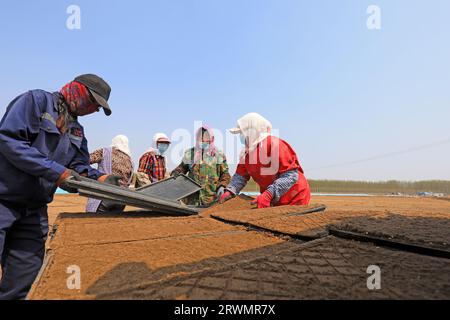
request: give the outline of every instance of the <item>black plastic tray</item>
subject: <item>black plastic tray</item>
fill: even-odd
[[[162,198],[174,201],[178,201],[191,195],[201,190],[201,185],[200,185],[190,178],[184,175],[178,175],[146,186],[136,189],[137,192],[148,195]]]
[[[178,215],[193,215],[198,214],[199,210],[195,208],[190,208],[174,200],[170,200],[154,195],[150,195],[116,186],[103,183],[93,180],[85,178],[78,180],[72,178],[66,183],[69,187],[78,189],[80,195],[94,198],[102,200],[114,201],[118,203],[129,205],[157,212]]]

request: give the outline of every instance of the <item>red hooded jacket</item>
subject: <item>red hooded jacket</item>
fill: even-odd
[[[236,173],[248,180],[251,178],[260,186],[260,192],[262,193],[279,178],[280,175],[288,171],[297,170],[299,175],[299,180],[291,188],[287,193],[282,196],[276,206],[287,205],[308,205],[310,201],[310,187],[295,152],[287,142],[274,136],[269,136],[258,144],[257,148],[245,154],[245,158],[242,158],[237,168]]]

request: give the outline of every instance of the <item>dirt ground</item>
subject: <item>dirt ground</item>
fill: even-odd
[[[432,245],[447,250],[449,241],[450,202],[435,199],[390,197],[313,197],[312,202],[328,206],[325,212],[302,214],[292,208],[253,210],[248,198],[237,198],[220,206],[209,209],[194,217],[170,217],[130,212],[119,215],[83,214],[86,199],[73,195],[59,195],[49,207],[49,220],[56,230],[48,243],[49,251],[46,268],[34,286],[29,299],[193,299],[212,298],[235,299],[332,299],[336,298],[365,299],[405,298],[450,299],[450,260],[394,250],[328,236],[327,227],[333,225],[407,241]],[[382,266],[384,288],[380,291],[368,291],[366,284],[367,274],[365,268],[371,264]],[[67,289],[67,268],[73,265],[79,266],[81,271],[81,290]]]
[[[241,210],[225,211],[221,210],[216,213],[212,213],[212,217],[232,223],[245,225],[285,234],[305,240],[319,238],[328,235],[327,227],[336,225],[349,230],[371,233],[389,238],[400,238],[416,242],[446,247],[450,242],[450,205],[446,202],[433,199],[380,197],[368,197],[364,198],[350,197],[317,197],[312,200],[327,205],[326,211],[315,214],[295,214],[296,209],[288,206],[258,210],[249,210],[245,207]],[[319,204],[312,204],[311,207],[319,207]]]
[[[217,266],[208,270],[153,283],[117,292],[107,292],[103,286],[110,280],[101,278],[91,290],[99,293],[97,298],[102,299],[247,299],[255,300],[274,299],[421,299],[448,299],[450,288],[449,278],[450,268],[450,261],[377,247],[368,244],[342,240],[334,237],[328,237],[305,244],[289,242],[272,246],[270,250],[266,247],[264,253],[254,250],[254,259],[242,262],[236,254],[235,264],[217,259]],[[369,265],[378,265],[382,271],[381,290],[367,290],[367,269]]]
[[[407,216],[399,214],[388,214],[384,216],[366,216],[341,220],[341,222],[335,225],[338,229],[365,234],[391,240],[398,241],[429,247],[447,250],[450,252],[450,218],[434,217],[421,217]]]
[[[86,198],[71,194],[65,195],[55,195],[54,201],[48,205],[48,212],[49,226],[51,227],[54,223],[57,217],[60,213],[67,212],[80,213],[85,211],[87,200]]]

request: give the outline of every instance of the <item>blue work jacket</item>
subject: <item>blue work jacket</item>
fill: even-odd
[[[56,183],[59,178],[66,168],[72,169],[81,174],[86,174],[90,178],[97,180],[102,174],[89,165],[89,154],[83,128],[76,119],[68,125],[67,133],[61,134],[56,125],[56,121],[59,115],[58,110],[59,93],[51,93],[41,90],[32,90],[19,96],[10,103],[0,123],[0,201],[23,207],[41,207],[51,202],[57,188]]]

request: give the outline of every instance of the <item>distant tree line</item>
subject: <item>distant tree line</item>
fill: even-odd
[[[315,193],[370,193],[381,194],[392,193],[415,194],[421,192],[425,192],[450,194],[450,181],[442,180],[414,181],[399,181],[393,180],[380,182],[362,181],[323,180],[309,180],[311,191]],[[245,190],[248,191],[259,191],[258,187],[254,181],[250,181]]]
[[[394,180],[381,182],[359,181],[320,180],[309,180],[312,192],[348,193],[394,193],[415,194],[421,192],[426,192],[450,194],[450,181],[439,180],[419,181],[398,181]]]

